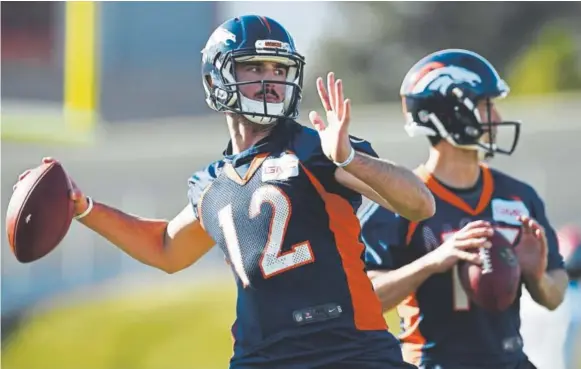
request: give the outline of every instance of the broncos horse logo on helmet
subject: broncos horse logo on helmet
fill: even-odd
[[[304,57],[297,52],[294,41],[288,31],[276,21],[267,17],[252,15],[247,15],[228,20],[218,27],[211,36],[202,52],[202,74],[207,103],[214,111],[229,111],[242,115],[252,122],[260,124],[271,124],[282,118],[296,118],[298,114],[298,108],[302,92],[303,71],[305,62]],[[285,81],[260,80],[248,81],[239,81],[236,77],[236,63],[248,63],[251,62],[274,62],[286,67],[287,72]],[[280,102],[268,102],[264,93],[261,101],[249,98],[240,92],[240,87],[249,84],[261,84],[263,91],[269,85],[280,84],[286,85],[284,99]]]
[[[430,54],[415,64],[405,76],[400,92],[406,117],[406,130],[410,136],[428,136],[433,146],[443,139],[456,147],[472,150],[479,150],[487,157],[491,157],[496,153],[511,155],[517,147],[520,131],[520,122],[512,121],[494,122],[491,116],[490,99],[506,97],[510,91],[508,86],[495,69],[485,58],[471,51],[458,49],[447,49]],[[502,127],[514,128],[512,143],[507,147],[498,147],[496,140],[496,130]],[[476,105],[482,100],[486,101],[488,107],[486,117],[482,117]]]

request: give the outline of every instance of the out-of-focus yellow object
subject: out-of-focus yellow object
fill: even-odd
[[[99,60],[100,56],[97,50],[96,42],[98,31],[98,3],[90,1],[67,1],[65,5],[64,66],[64,80],[63,103],[47,103],[32,101],[17,101],[3,100],[1,116],[1,139],[10,141],[84,145],[89,144],[95,139],[95,128],[99,120],[98,107],[99,85]]]
[[[65,65],[64,86],[64,107],[67,124],[76,131],[89,131],[95,123],[95,117],[98,106],[98,61],[99,55],[96,48],[96,37],[98,4],[92,1],[71,1],[66,3],[66,17],[65,50],[64,61]]]
[[[400,323],[400,318],[398,314],[396,309],[392,309],[384,314],[384,317],[388,325],[389,329],[390,332],[397,337],[400,333],[401,332]]]
[[[559,93],[568,89],[568,85],[572,87],[581,79],[581,75],[575,74],[576,52],[574,37],[571,31],[559,25],[552,25],[544,28],[535,42],[520,55],[515,60],[510,67],[508,80],[511,87],[511,95],[542,95]]]

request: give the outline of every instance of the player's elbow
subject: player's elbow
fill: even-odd
[[[160,262],[158,265],[160,269],[169,274],[175,273],[187,268],[193,264],[206,254],[215,244],[214,240],[207,234],[199,222],[195,221],[177,229],[170,224],[168,226],[163,239],[163,247]]]
[[[154,267],[168,274],[173,274],[178,272],[186,268],[194,262],[186,259],[186,255],[183,256],[175,253],[174,249],[171,248],[171,245],[165,244],[162,247],[162,252],[152,265]]]
[[[184,268],[175,267],[169,266],[165,266],[163,267],[159,267],[157,268],[168,274],[173,274],[178,272],[184,269]]]
[[[406,216],[407,219],[413,222],[419,222],[435,215],[436,209],[435,200],[431,192],[426,189],[426,191],[422,191],[417,198],[414,206],[409,209]]]
[[[553,311],[560,307],[563,302],[564,302],[566,290],[564,289],[558,291],[553,298],[549,299],[549,300],[546,305],[545,305],[548,310]]]
[[[198,260],[200,256],[194,256],[183,253],[177,253],[169,251],[164,255],[163,261],[158,264],[157,268],[168,274],[173,274],[181,271],[187,268],[193,264]]]
[[[147,260],[143,258],[141,261],[145,264],[164,272],[168,274],[173,274],[185,268],[185,267],[173,262],[165,250],[161,252],[157,253],[152,257]],[[163,250],[163,246],[158,247]]]
[[[554,311],[563,303],[564,299],[564,292],[558,291],[552,291],[551,295],[540,297],[534,298],[537,303],[545,308],[550,311]]]
[[[549,311],[553,311],[557,309],[562,303],[564,299],[562,298],[558,298],[560,299],[555,299],[552,301],[548,301],[544,304],[545,308],[549,310]]]
[[[541,304],[551,311],[555,310],[563,303],[569,282],[569,278],[566,272],[560,269],[548,272],[548,274],[552,283],[549,290],[550,292],[545,295],[547,295],[543,304]]]
[[[186,267],[185,266],[177,264],[178,263],[172,263],[171,258],[167,256],[169,255],[164,255],[155,265],[151,265],[158,269],[168,274],[173,274],[178,272],[184,269]]]
[[[419,221],[430,218],[435,215],[436,210],[436,206],[435,199],[431,192],[428,189],[424,194],[422,198],[422,203],[421,212],[419,218],[421,218],[415,221]]]

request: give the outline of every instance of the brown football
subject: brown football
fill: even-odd
[[[34,261],[46,255],[58,246],[67,233],[72,221],[74,213],[74,205],[70,197],[71,184],[69,178],[61,164],[57,162],[44,163],[33,170],[17,184],[9,203],[6,218],[6,230],[10,246],[18,261],[25,263]]]
[[[512,245],[502,234],[497,231],[490,239],[492,246],[488,249],[480,249],[479,252],[483,261],[483,265],[477,265],[469,263],[462,263],[459,270],[459,275],[463,288],[474,303],[486,310],[493,311],[505,311],[516,299],[521,281],[521,270]]]

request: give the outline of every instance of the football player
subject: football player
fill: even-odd
[[[415,170],[435,196],[437,209],[435,216],[422,221],[411,221],[372,202],[359,213],[366,250],[368,272],[385,311],[396,307],[401,319],[403,332],[400,338],[405,359],[423,368],[460,369],[483,368],[505,369],[532,368],[525,354],[519,330],[520,323],[518,298],[507,311],[497,313],[485,311],[472,303],[460,285],[457,262],[481,263],[476,249],[491,247],[488,238],[497,229],[516,246],[514,250],[522,271],[522,280],[535,301],[548,309],[555,309],[563,299],[567,278],[558,250],[555,233],[547,218],[543,201],[531,186],[502,172],[489,168],[482,160],[498,154],[511,155],[518,142],[520,123],[504,121],[495,105],[496,100],[507,95],[510,90],[489,61],[474,52],[452,49],[433,53],[417,62],[406,75],[401,88],[401,92],[407,132],[412,136],[427,136],[431,145],[428,160]],[[498,136],[512,133],[509,146],[501,147]]]
[[[369,143],[349,136],[351,105],[344,97],[342,82],[329,73],[326,88],[321,77],[317,81],[317,88],[326,113],[326,123],[316,111],[309,116],[315,129],[304,127],[295,121],[301,101],[304,59],[298,52],[288,31],[273,19],[261,16],[247,15],[228,20],[215,30],[203,50],[202,77],[209,107],[225,116],[231,139],[221,158],[189,178],[188,205],[171,221],[132,216],[93,200],[76,189],[73,193],[78,220],[141,262],[171,273],[176,272],[194,263],[216,244],[221,248],[233,270],[238,288],[237,317],[232,329],[235,340],[231,368],[410,368],[403,360],[398,342],[388,331],[382,316],[381,305],[366,274],[357,211],[363,193],[415,222],[427,218],[435,211],[433,197],[423,182],[411,171],[377,157]]]

